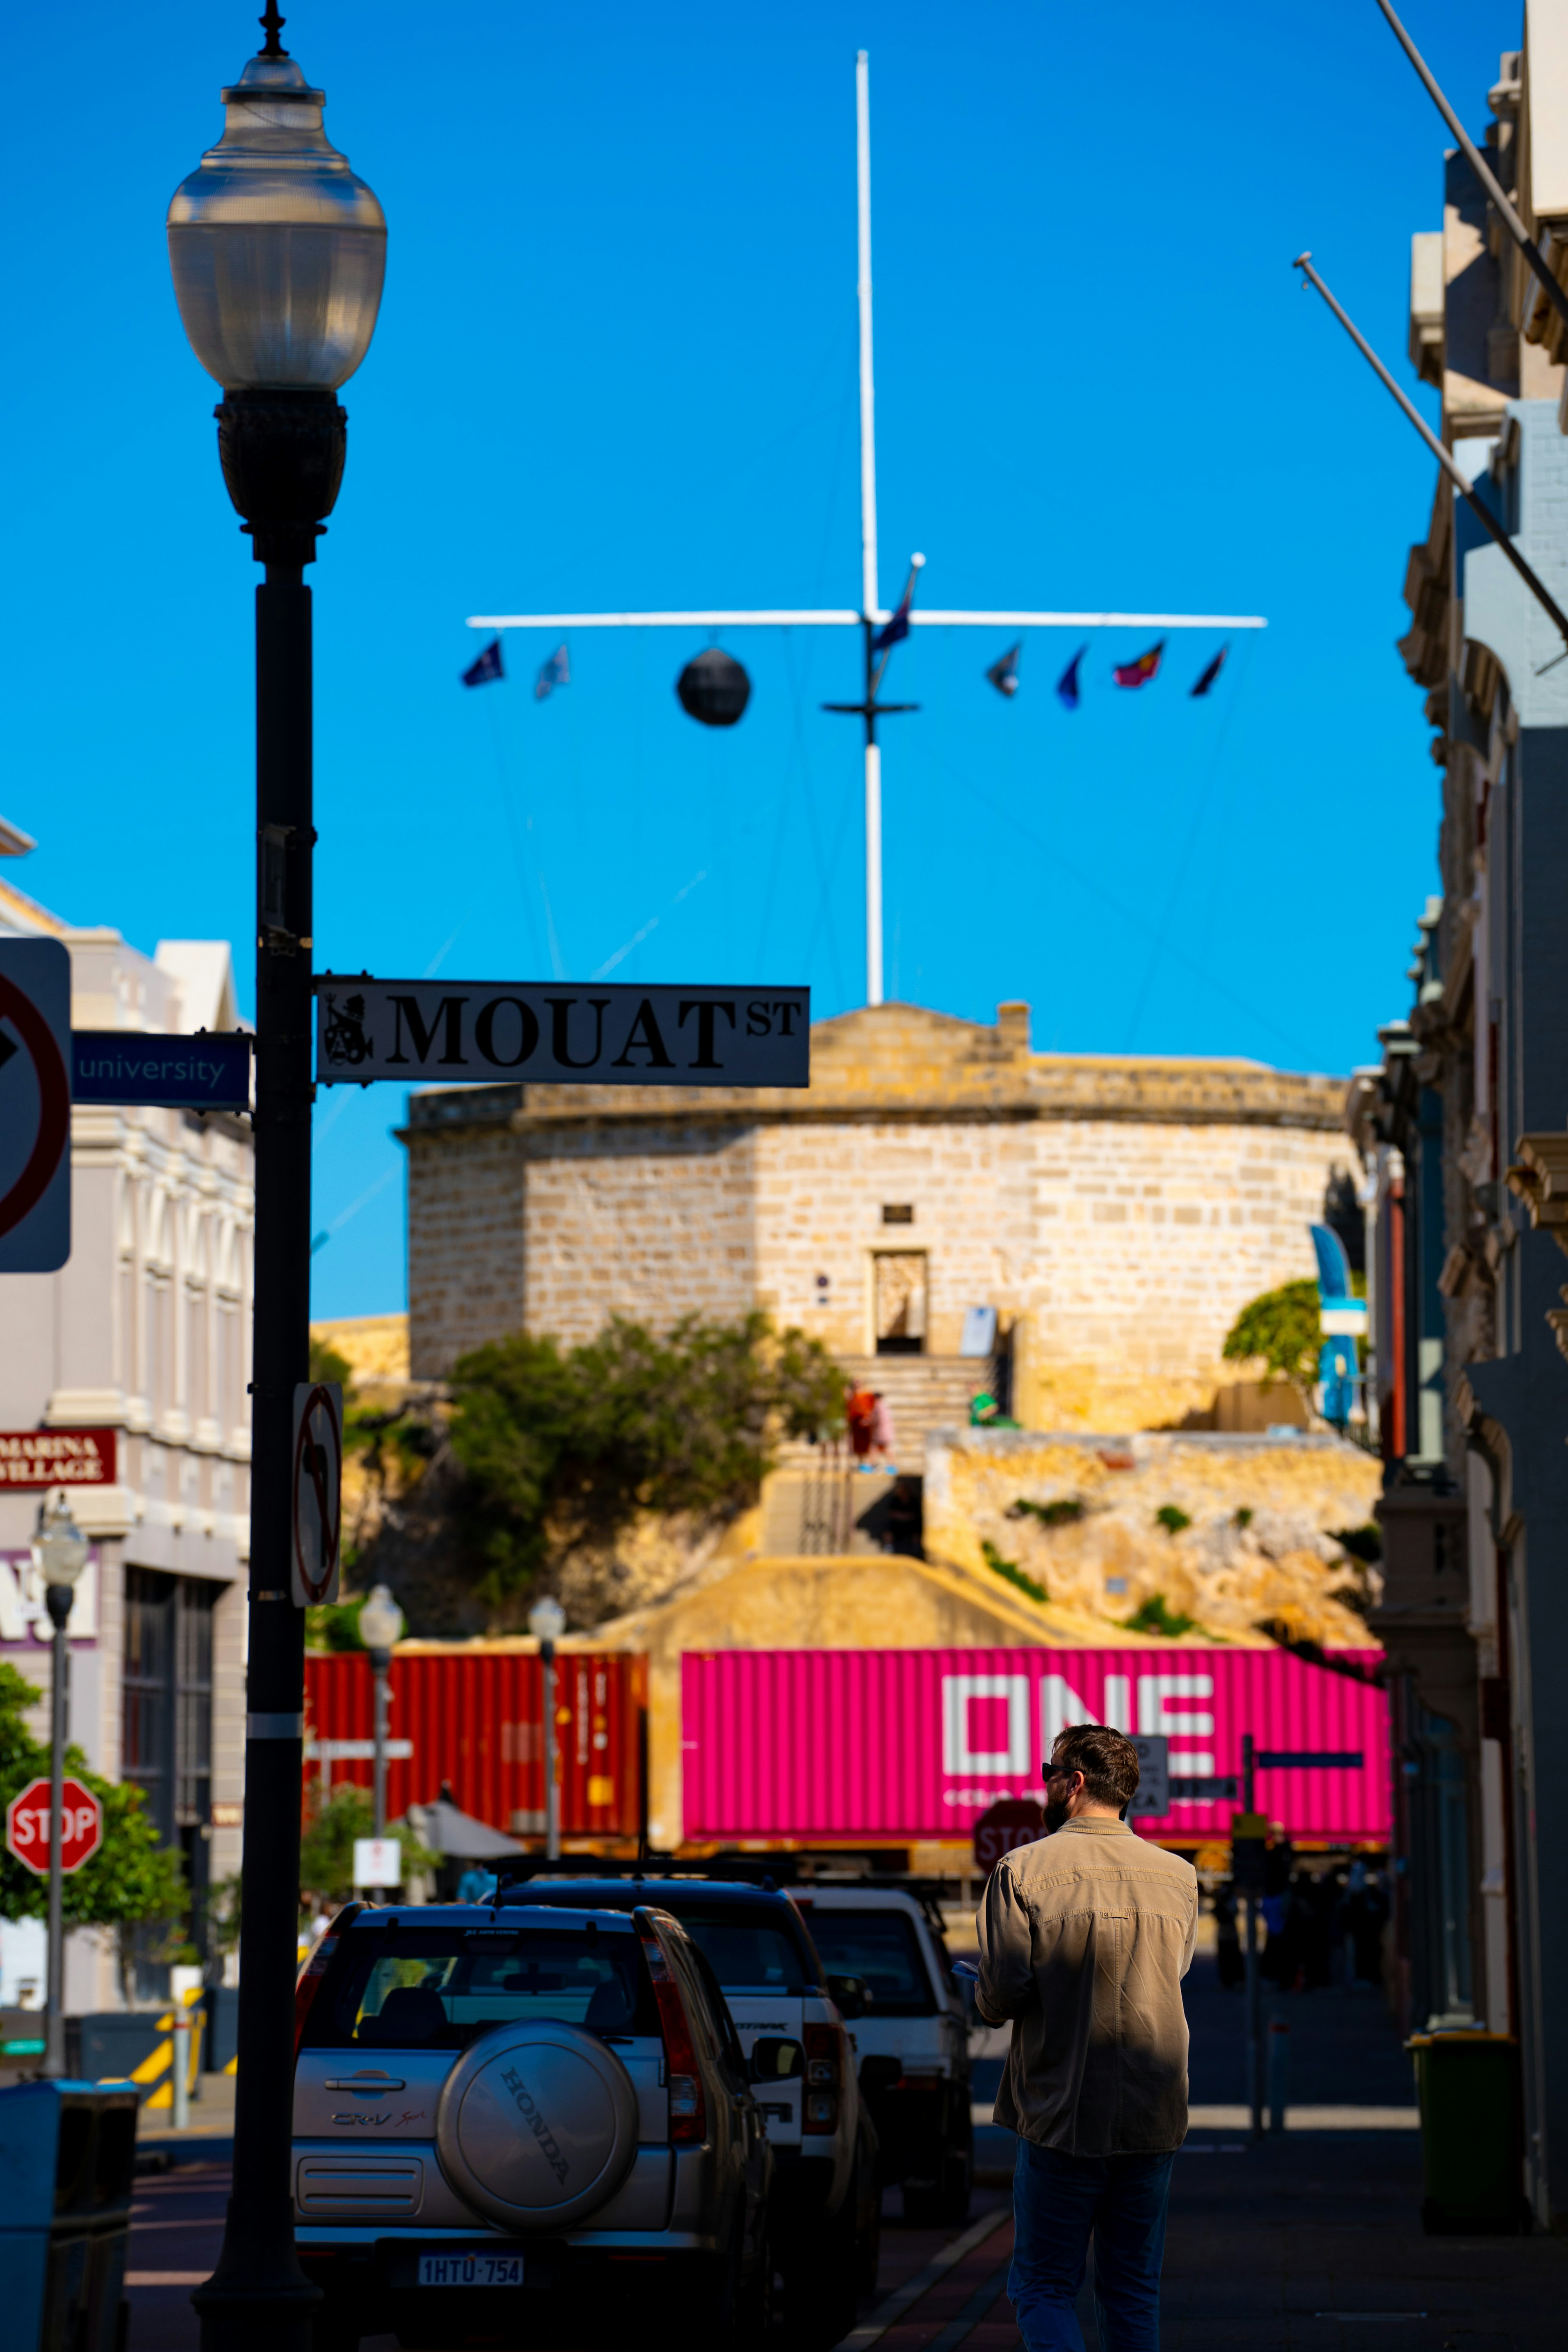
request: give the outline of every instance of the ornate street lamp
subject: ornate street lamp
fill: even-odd
[[[405,1627],[405,1617],[386,1584],[376,1584],[357,1614],[358,1632],[370,1657],[374,1683],[374,1831],[377,1840],[384,1836],[386,1822],[386,1748],[389,1670],[392,1652]]]
[[[40,1507],[32,1554],[46,1584],[46,1603],[52,1626],[50,1846],[47,1898],[47,1962],[46,2048],[40,2072],[46,2078],[66,2075],[63,1983],[63,1874],[61,1862],[64,1759],[68,1732],[68,1622],[73,1603],[75,1584],[88,1560],[89,1548],[73,1518],[63,1493],[47,1499]]]
[[[256,595],[258,837],[255,1293],[249,1634],[236,2130],[232,2199],[217,2272],[195,2294],[205,2352],[308,2352],[311,2313],[320,2297],[297,2262],[291,2227],[292,1987],[295,1969],[303,1713],[303,1613],[289,1604],[292,1391],[308,1376],[312,985],[311,596],[302,576],[342,481],[348,421],[334,394],[364,357],[376,320],[384,266],[385,224],[378,203],[324,136],[323,100],[279,42],[283,19],[267,0],[264,47],[224,96],[225,134],[175,194],[167,217],[171,263],[181,315],[196,357],[222,388],[217,444],[226,488],[266,573]]]
[[[539,1642],[542,1671],[542,1707],[545,1734],[544,1746],[546,1859],[556,1860],[560,1855],[560,1806],[557,1754],[555,1645],[565,1630],[565,1612],[556,1599],[546,1595],[529,1612],[528,1623],[531,1632]]]

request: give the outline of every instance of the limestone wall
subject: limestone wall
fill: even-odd
[[[1259,1292],[1315,1271],[1307,1226],[1322,1215],[1329,1178],[1348,1162],[1337,1083],[1241,1061],[1033,1055],[1025,1006],[1003,1006],[994,1027],[891,1004],[817,1024],[807,1091],[500,1087],[416,1096],[408,1131],[411,1371],[440,1378],[465,1349],[519,1326],[579,1340],[616,1311],[664,1327],[687,1312],[729,1318],[758,1304],[848,1358],[871,1352],[877,1254],[911,1250],[927,1255],[926,1351],[956,1356],[964,1309],[989,1304],[1016,1332],[1016,1408],[1034,1425],[1142,1425],[1206,1409],[1221,1372],[1218,1349],[1238,1309]]]

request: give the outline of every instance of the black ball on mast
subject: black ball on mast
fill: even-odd
[[[677,680],[676,690],[683,710],[698,722],[710,727],[729,727],[738,722],[748,704],[752,684],[742,666],[721,648],[711,646],[687,664]]]

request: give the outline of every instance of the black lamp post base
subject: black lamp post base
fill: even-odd
[[[345,462],[347,415],[331,393],[301,391],[229,392],[216,410],[220,462],[230,498],[254,541],[256,560],[292,568],[314,561],[315,542],[338,495]]]
[[[212,2279],[194,2291],[190,2300],[201,2322],[201,2352],[311,2352],[313,2316],[323,2300],[322,2289],[310,2281],[300,2268],[292,2243],[292,2211],[286,2207],[271,2218],[278,2228],[266,2233],[274,2242],[258,2245],[254,2212],[248,2215],[250,2247],[234,2258],[226,2251]],[[230,2242],[239,2234],[231,2226],[226,2234]]]

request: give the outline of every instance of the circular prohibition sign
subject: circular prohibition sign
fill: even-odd
[[[17,1226],[37,1203],[54,1176],[69,1140],[70,1093],[68,1077],[51,1029],[29,997],[14,982],[0,974],[0,1016],[7,1017],[19,1034],[37,1070],[40,1097],[38,1132],[26,1163],[12,1187],[0,1197],[0,1236]]]
[[[342,1434],[331,1391],[319,1384],[312,1388],[300,1418],[293,1470],[292,1498],[292,1536],[295,1561],[300,1585],[311,1605],[319,1603],[329,1591],[337,1570],[341,1531]],[[310,1573],[301,1539],[301,1509],[307,1476],[321,1528],[319,1576]],[[317,1415],[323,1415],[336,1457],[331,1482],[326,1475],[325,1451],[313,1426]]]

